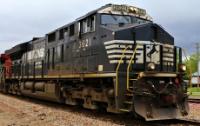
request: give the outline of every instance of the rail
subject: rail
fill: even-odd
[[[199,104],[200,103],[200,99],[194,98],[189,98],[188,101],[192,103],[198,103]]]

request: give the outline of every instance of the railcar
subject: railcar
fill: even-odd
[[[159,120],[180,118],[188,114],[187,90],[186,85],[183,80],[186,68],[182,61],[182,49],[174,45],[174,38],[161,26],[153,22],[152,18],[147,14],[146,10],[133,6],[123,5],[108,4],[100,8],[90,12],[83,16],[68,24],[58,28],[48,33],[43,37],[33,38],[31,41],[25,42],[5,51],[1,56],[1,76],[0,90],[3,92],[17,95],[21,95],[58,102],[63,104],[74,105],[81,105],[87,109],[105,109],[109,112],[116,113],[127,113],[136,115],[142,117],[147,120]]]

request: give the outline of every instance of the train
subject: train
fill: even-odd
[[[29,41],[21,43],[5,51],[0,57],[0,91],[9,94],[26,96],[43,100],[46,100],[74,106],[79,105],[86,109],[90,109],[94,110],[103,109],[110,113],[123,114],[131,114],[137,117],[141,117],[148,121],[174,119],[181,118],[188,115],[189,111],[187,89],[187,84],[183,80],[186,71],[186,67],[182,59],[182,48],[175,45],[174,37],[158,24],[154,23],[153,18],[149,15],[145,9],[129,5],[107,4],[82,16],[71,22],[48,33],[42,37],[35,37]]]

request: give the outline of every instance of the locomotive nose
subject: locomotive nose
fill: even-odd
[[[118,40],[122,40],[141,41],[152,41],[160,42],[160,43],[173,45],[174,43],[174,38],[166,31],[160,26],[156,24],[152,23],[144,23],[146,24],[135,25],[131,26],[128,28],[120,30],[115,32],[115,39]]]

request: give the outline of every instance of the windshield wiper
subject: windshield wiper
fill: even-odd
[[[117,19],[110,10],[109,12],[112,18],[116,21],[117,21]]]
[[[124,12],[122,12],[122,14],[125,20],[130,23],[130,21],[128,17],[124,15]]]

